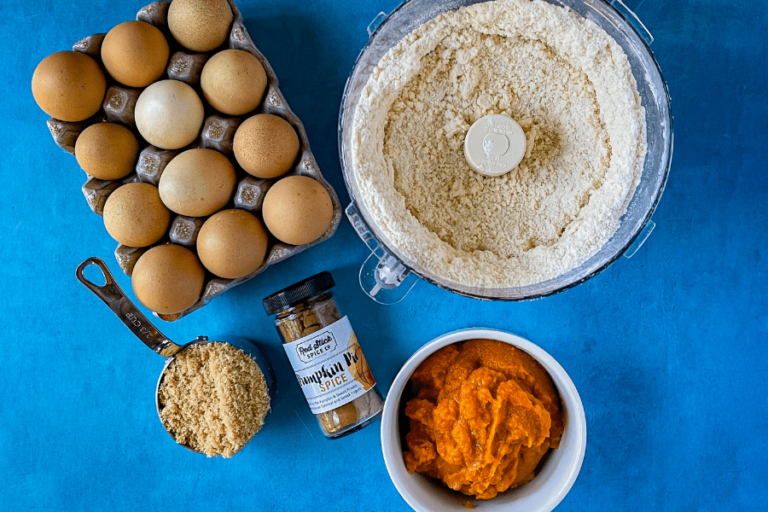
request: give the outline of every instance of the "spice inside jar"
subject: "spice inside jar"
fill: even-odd
[[[275,324],[299,384],[326,437],[338,438],[356,431],[375,421],[381,413],[384,400],[374,387],[376,383],[348,318],[341,314],[330,291],[335,284],[330,272],[322,272],[265,298],[263,304],[268,315],[276,315]]]

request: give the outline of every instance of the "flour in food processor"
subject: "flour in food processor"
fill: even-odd
[[[426,271],[462,285],[484,287],[523,286],[549,280],[576,267],[598,252],[616,231],[640,177],[646,153],[645,117],[628,60],[620,46],[598,26],[568,10],[537,0],[496,0],[444,13],[413,31],[382,58],[363,92],[354,117],[353,166],[365,206],[390,244]],[[526,133],[526,153],[516,169],[501,176],[483,176],[470,167],[464,157],[464,140],[471,124],[489,114],[506,115],[517,121]]]

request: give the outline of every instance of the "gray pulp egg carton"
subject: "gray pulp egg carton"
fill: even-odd
[[[234,196],[227,207],[246,210],[259,216],[264,196],[274,180],[258,179],[247,174],[239,166],[233,156],[232,144],[236,129],[245,118],[258,113],[268,113],[283,117],[295,128],[301,141],[300,153],[294,168],[283,176],[302,175],[314,178],[326,188],[333,202],[334,213],[331,225],[323,236],[311,244],[295,246],[282,243],[271,237],[265,262],[251,275],[237,279],[222,279],[207,273],[201,299],[185,311],[172,315],[154,314],[163,320],[174,321],[206,305],[211,299],[259,274],[269,267],[331,237],[339,226],[342,215],[340,202],[334,190],[324,178],[310,149],[306,132],[300,120],[291,110],[280,91],[277,78],[268,61],[256,47],[243,24],[243,18],[233,0],[228,0],[235,17],[226,48],[248,51],[259,59],[267,73],[268,83],[262,104],[254,111],[241,117],[222,116],[206,104],[206,117],[199,139],[189,147],[178,150],[163,150],[147,144],[137,132],[134,117],[134,107],[141,90],[125,87],[112,80],[106,72],[108,87],[101,111],[87,121],[72,123],[49,119],[48,127],[56,143],[72,155],[77,137],[88,126],[97,122],[109,121],[122,124],[133,130],[143,145],[134,173],[121,180],[105,181],[89,176],[82,190],[88,204],[94,213],[102,215],[104,204],[111,193],[123,184],[137,181],[157,185],[164,169],[171,159],[184,150],[197,147],[215,149],[230,158],[238,173],[238,182]],[[203,54],[192,53],[177,44],[168,30],[167,17],[170,1],[160,1],[146,6],[139,11],[136,18],[154,25],[163,31],[171,48],[171,55],[166,72],[167,77],[189,83],[200,95],[200,75],[205,62],[214,52]],[[176,215],[171,221],[167,235],[158,244],[170,242],[194,249],[198,233],[205,219]],[[119,245],[114,254],[122,271],[130,276],[137,259],[149,248],[137,248]],[[95,34],[76,43],[72,49],[92,56],[101,66],[100,48],[106,34]]]

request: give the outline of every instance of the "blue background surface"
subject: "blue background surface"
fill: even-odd
[[[676,151],[669,183],[655,217],[658,228],[633,260],[622,259],[588,283],[556,296],[529,303],[487,303],[460,297],[421,282],[401,304],[384,308],[367,299],[357,285],[357,271],[368,253],[346,221],[333,239],[271,269],[180,322],[159,325],[170,338],[183,343],[199,334],[248,336],[264,344],[278,371],[279,398],[263,431],[233,460],[207,459],[175,446],[156,417],[152,396],[163,361],[135,339],[116,317],[74,278],[75,267],[90,255],[104,257],[126,290],[131,286],[112,258],[115,245],[79,193],[85,177],[73,159],[54,144],[29,90],[33,69],[44,56],[133,17],[144,1],[3,1],[0,46],[5,52],[0,103],[3,184],[0,188],[0,309],[5,327],[0,358],[0,510],[224,510],[408,510],[387,476],[381,455],[378,425],[336,442],[325,441],[314,424],[260,301],[265,295],[325,268],[334,271],[338,301],[352,320],[382,391],[386,391],[402,363],[422,344],[447,331],[474,325],[510,330],[544,347],[567,369],[581,394],[589,425],[588,449],[581,474],[559,510],[666,510],[685,511],[764,510],[768,501],[768,318],[766,245],[768,241],[768,76],[768,4],[762,0],[646,0],[637,12],[656,37],[653,49],[670,86],[675,117]],[[273,65],[289,103],[304,122],[321,169],[347,203],[337,158],[336,120],[343,83],[367,37],[365,28],[378,12],[394,9],[398,0],[240,0],[239,5],[253,39]]]

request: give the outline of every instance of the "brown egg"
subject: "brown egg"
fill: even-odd
[[[246,172],[256,177],[270,179],[277,178],[291,169],[298,155],[300,147],[299,139],[293,127],[283,118],[269,114],[259,114],[249,118],[240,125],[236,131],[233,143],[233,148],[236,159]]]
[[[222,278],[234,279],[250,275],[262,265],[267,252],[268,235],[261,222],[257,217],[245,211],[236,209],[230,209],[218,213],[212,216],[203,224],[197,239],[197,249],[200,260],[209,271]]]
[[[151,24],[140,21],[126,21],[116,26],[109,31],[104,39],[101,50],[102,61],[108,73],[116,80],[122,84],[131,87],[145,87],[158,80],[163,76],[169,57],[169,47],[167,41],[161,31]]]
[[[223,154],[210,149],[192,149],[178,155],[168,163],[160,178],[159,193],[164,204],[171,210],[181,215],[195,217],[208,216],[223,208],[231,198],[236,184],[236,175],[233,165]]]
[[[265,71],[261,63],[254,55],[242,50],[225,50],[216,54],[206,62],[201,75],[201,87],[205,98],[212,107],[221,112],[228,115],[238,116],[253,111],[260,103],[266,90],[267,80]]]
[[[197,137],[200,132],[204,119],[204,109],[202,101],[193,88],[182,82],[175,80],[162,80],[151,85],[142,91],[137,100],[135,108],[135,121],[140,134],[151,144],[161,149],[180,149],[192,143]]]
[[[174,38],[184,47],[195,52],[206,52],[216,49],[226,41],[229,35],[229,30],[233,20],[233,15],[227,0],[173,0],[168,11],[168,26]]]
[[[48,55],[36,68],[32,78],[32,92],[38,106],[50,116],[61,121],[73,122],[85,120],[100,111],[106,90],[106,80],[101,69],[94,59],[80,52],[65,51]]]
[[[132,285],[135,296],[144,306],[155,312],[162,314],[173,314],[181,312],[195,304],[201,295],[204,283],[205,271],[195,255],[191,250],[177,245],[170,244],[153,247],[142,255],[136,263],[132,273]]]
[[[301,245],[310,243],[321,237],[330,226],[333,219],[333,204],[329,194],[325,187],[315,180],[305,176],[290,176],[280,180],[269,189],[264,199],[262,211],[264,221],[269,231],[277,238],[286,243],[294,245]]]
[[[169,225],[171,214],[161,201],[156,187],[146,183],[130,183],[121,186],[109,195],[104,207],[103,216],[105,226],[108,232],[115,240],[124,245],[132,247],[144,247],[155,243],[163,237]]]
[[[139,144],[133,132],[121,125],[113,123],[97,123],[88,127],[78,136],[75,146],[75,155],[79,164],[84,171],[93,177],[104,180],[115,180],[125,177],[133,171],[139,154]]]

